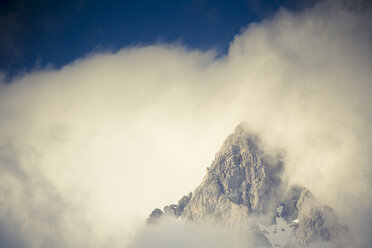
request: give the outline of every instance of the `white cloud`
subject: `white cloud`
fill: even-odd
[[[80,224],[71,222],[77,214],[91,229],[91,235],[104,242],[131,235],[153,208],[174,202],[197,186],[222,142],[238,123],[244,120],[261,136],[269,148],[286,150],[287,180],[307,185],[321,201],[334,207],[339,214],[342,222],[348,225],[362,246],[371,242],[369,233],[372,229],[371,196],[371,116],[369,108],[372,104],[371,66],[372,62],[370,16],[368,11],[358,12],[344,9],[338,3],[320,3],[314,8],[296,14],[282,10],[273,19],[251,25],[234,39],[226,57],[216,59],[213,52],[190,51],[178,46],[163,45],[124,49],[116,53],[97,54],[80,60],[57,71],[35,72],[17,79],[10,84],[0,86],[0,138],[18,144],[16,151],[1,145],[1,154],[11,159],[0,159],[4,187],[14,184],[13,190],[1,193],[1,197],[8,197],[1,209],[1,234],[6,233],[20,225],[27,225],[16,241],[30,243],[37,228],[40,238],[58,243],[53,227],[44,217],[29,211],[46,211],[57,217],[62,210],[64,217],[57,225],[67,236],[81,229]],[[40,192],[47,201],[57,194],[60,199],[36,208],[35,199],[17,191],[25,188]],[[23,173],[31,178],[42,178],[42,186],[31,185],[15,176]],[[64,204],[80,206],[77,210],[64,212]],[[22,159],[30,150],[34,155],[33,159]],[[11,218],[6,214],[11,208],[15,217]]]

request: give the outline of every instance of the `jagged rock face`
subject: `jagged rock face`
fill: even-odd
[[[338,218],[332,208],[319,204],[314,198],[309,190],[304,187],[301,191],[300,196],[297,202],[296,206],[298,210],[298,227],[296,231],[296,237],[300,244],[306,244],[313,240],[319,239],[319,238],[323,241],[329,241],[333,239],[337,238],[341,235],[347,235],[348,231],[347,227],[343,226],[338,223]]]
[[[154,209],[147,220],[147,223],[151,224],[158,223],[159,219],[164,216],[175,217],[180,217],[182,213],[183,213],[185,208],[189,203],[190,200],[192,196],[192,195],[191,191],[187,196],[184,196],[179,200],[177,206],[176,204],[172,204],[164,207],[163,209],[164,211],[158,208]]]
[[[235,132],[228,137],[217,154],[202,183],[196,190],[183,214],[184,217],[194,220],[210,217],[229,220],[233,217],[246,218],[249,214],[254,213],[259,214],[266,213],[271,202],[281,185],[281,175],[283,167],[279,159],[275,159],[264,154],[258,146],[259,139],[246,131],[244,125],[239,125],[235,130]]]
[[[284,167],[279,156],[270,156],[261,149],[258,137],[248,132],[244,123],[235,128],[235,132],[226,139],[211,165],[207,170],[207,174],[195,192],[181,198],[178,203],[164,207],[164,212],[157,208],[151,213],[148,223],[156,223],[163,216],[172,216],[190,221],[194,223],[217,223],[234,228],[238,235],[254,234],[259,241],[258,246],[263,247],[271,247],[269,241],[260,230],[257,224],[252,221],[254,216],[268,215],[273,217],[271,224],[275,225],[276,208],[281,207],[280,217],[294,228],[294,237],[286,247],[297,247],[297,245],[304,245],[314,240],[328,241],[348,233],[347,228],[339,224],[335,213],[331,208],[318,203],[306,188],[299,186],[292,186],[285,192],[281,179]]]
[[[163,211],[158,208],[157,208],[153,210],[150,215],[148,219],[147,218],[147,223],[151,224],[153,223],[157,223],[160,218],[161,216],[162,218],[163,212]]]
[[[181,216],[184,211],[184,210],[187,206],[189,203],[192,196],[192,195],[191,191],[187,196],[183,196],[178,202],[175,214],[177,217]]]
[[[284,195],[281,201],[282,203],[283,208],[281,216],[288,222],[290,222],[296,219],[298,219],[298,211],[297,204],[302,192],[303,188],[304,187],[296,186],[292,186]]]

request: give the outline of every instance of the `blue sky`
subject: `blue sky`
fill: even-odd
[[[251,23],[260,21],[271,16],[281,7],[292,10],[299,11],[314,4],[314,0],[269,0],[265,1],[251,0],[235,0],[231,1],[219,0],[154,1],[149,0],[102,1],[86,0],[77,1],[14,0],[0,0],[0,44],[2,48],[0,52],[0,69],[9,79],[18,74],[49,67],[58,68],[90,53],[105,51],[115,51],[123,47],[145,45],[156,43],[180,43],[189,48],[204,50],[214,48],[220,55],[227,52],[228,47],[234,36]]]

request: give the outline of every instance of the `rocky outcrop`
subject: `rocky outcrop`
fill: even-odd
[[[303,187],[299,186],[291,186],[288,191],[283,194],[284,195],[282,199],[281,200],[283,208],[281,216],[288,222],[294,221],[294,220],[298,219],[298,212],[297,203],[301,195],[301,190],[302,192]]]
[[[233,134],[229,135],[216,155],[201,184],[196,189],[194,193],[183,197],[178,203],[164,207],[163,211],[156,209],[150,215],[147,223],[155,223],[164,216],[172,216],[195,223],[216,223],[233,228],[238,235],[255,236],[258,241],[257,247],[271,247],[269,241],[260,230],[254,220],[259,216],[268,216],[274,226],[278,207],[281,209],[279,216],[293,228],[295,240],[291,239],[289,246],[305,245],[315,240],[326,242],[337,238],[342,234],[347,233],[347,228],[339,224],[335,212],[329,207],[319,204],[314,198],[308,189],[300,186],[292,186],[286,191],[281,179],[284,168],[280,155],[270,155],[264,152],[260,145],[260,139],[249,131],[244,123],[237,126]]]
[[[147,218],[147,223],[150,224],[157,223],[159,220],[161,216],[162,218],[163,212],[161,209],[157,208],[153,210],[150,215],[148,219]]]
[[[301,191],[299,198],[296,205],[298,212],[298,227],[296,231],[296,235],[297,239],[300,244],[306,244],[314,240],[328,241],[336,239],[344,235],[348,235],[348,231],[347,227],[343,226],[338,223],[338,218],[333,209],[327,206],[322,205],[317,202],[314,198],[309,190],[304,187]]]
[[[167,216],[170,217],[180,217],[184,211],[184,210],[189,203],[192,196],[192,195],[191,191],[187,196],[183,196],[178,202],[177,204],[172,204],[164,207],[162,212],[162,210],[158,208],[154,209],[147,220],[147,223],[150,224],[158,223],[161,217]]]
[[[182,215],[185,209],[188,205],[192,197],[192,193],[190,192],[187,196],[183,196],[178,202],[176,209],[175,215],[178,217]]]

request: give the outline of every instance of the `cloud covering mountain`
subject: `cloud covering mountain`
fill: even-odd
[[[165,219],[173,218],[179,222],[206,230],[213,229],[217,226],[230,230],[234,235],[221,244],[228,247],[283,247],[290,248],[306,246],[327,247],[351,247],[355,245],[347,227],[339,223],[337,215],[331,207],[322,205],[318,202],[307,188],[299,185],[289,185],[282,178],[282,174],[285,167],[281,154],[268,154],[262,149],[260,139],[249,130],[249,126],[242,123],[236,127],[234,132],[228,136],[217,153],[202,182],[193,192],[181,198],[177,204],[172,204],[164,207],[163,211],[157,208],[152,212],[147,220],[149,226],[153,225],[161,229]]]
[[[261,137],[265,149],[274,153],[280,151],[285,153],[284,161],[286,165],[284,177],[287,182],[306,185],[321,202],[333,207],[338,214],[341,222],[348,226],[359,247],[368,247],[372,241],[370,235],[372,228],[372,184],[371,150],[372,52],[370,10],[333,2],[323,2],[298,14],[281,10],[272,19],[250,25],[235,37],[226,56],[216,58],[213,50],[205,52],[187,49],[179,45],[163,44],[145,47],[126,48],[114,53],[93,54],[58,70],[43,70],[20,76],[9,84],[0,84],[0,159],[1,179],[0,234],[2,247],[121,247],[131,238],[152,209],[178,200],[180,195],[195,188],[199,183],[221,142],[234,127],[243,120]],[[175,237],[187,227],[180,227]]]

